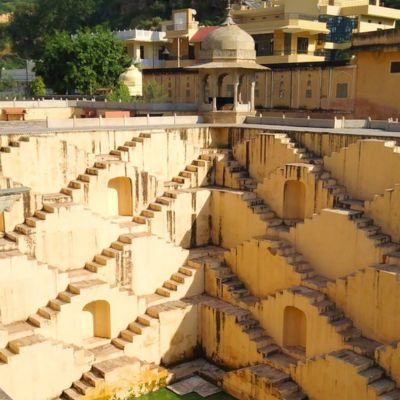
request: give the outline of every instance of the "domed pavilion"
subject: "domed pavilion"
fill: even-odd
[[[200,55],[201,64],[187,68],[199,70],[198,88],[199,98],[199,111],[213,114],[212,120],[224,119],[222,115],[217,115],[217,113],[229,114],[235,113],[239,118],[234,119],[241,120],[240,115],[245,116],[253,114],[255,110],[255,100],[256,72],[269,69],[256,63],[255,40],[246,32],[233,22],[230,12],[224,26],[212,32],[203,40]],[[232,89],[229,94],[223,90],[223,83],[226,78],[232,83]],[[244,92],[249,94],[248,101],[243,102]]]

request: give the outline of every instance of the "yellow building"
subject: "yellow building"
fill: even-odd
[[[399,104],[400,102],[400,83],[399,79],[400,73],[400,29],[393,29],[384,31],[360,33],[354,36],[353,41],[353,50],[356,54],[357,74],[356,103],[356,115],[360,117],[370,117],[374,119],[399,118],[400,114]]]
[[[257,53],[257,62],[261,64],[277,64],[307,62],[321,62],[325,60],[320,41],[320,35],[329,33],[325,23],[319,21],[319,12],[316,1],[310,0],[300,1],[296,0],[261,1],[253,9],[246,5],[235,5],[233,12],[234,20],[247,32],[251,34],[255,40]]]

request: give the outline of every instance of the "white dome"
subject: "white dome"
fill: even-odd
[[[142,87],[143,83],[142,82],[143,80],[142,73],[137,67],[132,64],[125,72],[121,74],[119,78],[121,82],[123,82],[129,89],[130,95],[133,96],[142,96]]]

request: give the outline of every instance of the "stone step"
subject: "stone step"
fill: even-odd
[[[124,339],[125,338],[119,337],[119,338],[115,338],[111,340],[112,345],[116,347],[116,348],[120,350],[124,350],[126,346],[130,344],[132,342]]]
[[[107,283],[101,280],[97,279],[93,279],[91,280],[85,280],[77,282],[71,283],[68,286],[68,290],[72,293],[77,294],[81,294],[82,291],[88,290],[95,289],[101,286],[107,285]]]
[[[73,382],[72,387],[74,389],[79,393],[83,395],[85,395],[90,392],[89,391],[94,389],[94,387],[90,384],[83,380],[81,380]]]
[[[389,379],[383,378],[380,379],[368,385],[368,387],[375,391],[377,395],[381,395],[388,392],[392,391],[395,387],[395,382]]]
[[[159,212],[162,211],[163,208],[161,204],[157,203],[150,203],[149,208],[153,211]]]
[[[19,224],[15,226],[15,231],[24,235],[29,235],[35,233],[35,228],[24,223],[25,224]]]
[[[85,173],[89,175],[93,175],[95,176],[99,175],[99,170],[98,168],[90,167],[86,169]]]
[[[70,388],[63,391],[63,395],[64,399],[71,400],[81,400],[82,398],[82,394],[78,392],[75,388]]]
[[[196,270],[187,266],[184,266],[179,268],[179,273],[183,274],[184,275],[189,276],[189,277],[194,275],[196,271],[194,271]]]
[[[335,357],[346,363],[350,364],[355,370],[359,373],[373,367],[374,363],[373,360],[358,354],[357,354],[350,350],[340,350],[332,353],[331,352],[331,356]]]
[[[69,182],[68,187],[74,189],[81,189],[83,185],[83,182],[77,180],[73,180]]]
[[[59,204],[71,202],[71,196],[67,195],[63,193],[47,193],[42,195],[42,202],[45,203],[54,203]]]
[[[93,273],[98,273],[101,269],[105,267],[105,265],[94,261],[90,261],[85,263],[85,269],[92,272]]]
[[[157,203],[168,206],[169,205],[173,202],[173,198],[164,196],[159,196],[161,197],[157,197],[156,202],[157,200]]]
[[[102,254],[108,257],[116,258],[120,253],[120,251],[111,247],[110,247],[102,250]]]
[[[58,313],[59,312],[47,306],[45,307],[40,307],[38,311],[38,314],[43,317],[50,320],[54,319]]]
[[[144,331],[148,326],[141,324],[143,323],[137,322],[136,321],[134,322],[129,324],[129,330],[135,333],[140,335],[144,333]]]
[[[177,291],[180,284],[176,281],[172,280],[168,280],[164,282],[163,287],[173,291]]]
[[[280,351],[280,347],[274,344],[271,344],[258,349],[256,350],[260,353],[265,357],[266,357],[272,354]]]
[[[360,375],[364,377],[367,381],[369,383],[371,383],[377,380],[381,379],[384,374],[384,371],[380,368],[375,367],[371,367],[371,368],[365,370],[360,373]]]
[[[175,281],[181,284],[185,283],[185,281],[188,277],[189,276],[180,272],[177,273],[174,273],[171,278]]]
[[[116,242],[112,242],[111,247],[113,249],[119,251],[123,251],[125,247],[126,246],[127,246],[126,244],[120,241],[114,241]]]
[[[400,389],[397,389],[383,394],[377,399],[382,400],[400,400]]]
[[[56,299],[50,300],[49,303],[49,307],[56,311],[61,311],[62,306],[67,305],[65,304],[69,304],[61,299],[57,298]]]
[[[58,298],[63,301],[67,303],[71,303],[73,299],[73,298],[77,296],[78,295],[69,291],[63,291],[58,294]]]
[[[8,364],[12,362],[12,358],[16,356],[17,354],[7,348],[2,348],[4,349],[0,349],[0,362]]]
[[[158,323],[158,319],[154,318],[151,316],[147,314],[143,314],[138,316],[137,321],[141,324],[145,326],[152,326],[157,324]]]
[[[161,296],[166,297],[170,297],[171,295],[171,291],[168,289],[164,287],[161,287],[156,289],[156,293],[160,295]]]
[[[97,387],[99,383],[103,381],[102,377],[92,371],[90,371],[85,373],[84,373],[82,377],[82,380],[87,383],[94,387]]]
[[[153,210],[147,209],[141,212],[141,216],[148,218],[154,218],[156,214],[157,213]]]
[[[38,226],[36,225],[41,222],[39,221],[43,221],[43,220],[38,218],[34,216],[32,217],[27,217],[25,221],[25,224],[30,227],[34,228]]]
[[[90,181],[91,176],[87,174],[81,174],[78,176],[78,180],[83,182],[85,183],[89,183]]]
[[[137,333],[129,329],[127,330],[122,330],[120,334],[121,338],[128,342],[132,343],[137,335],[142,333]]]

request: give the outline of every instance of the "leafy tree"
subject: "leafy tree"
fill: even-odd
[[[1,79],[0,80],[0,91],[5,91],[14,89],[16,82],[10,77],[6,77]]]
[[[51,36],[57,31],[66,31],[70,33],[74,33],[79,29],[86,27],[93,27],[103,22],[107,22],[115,12],[118,16],[119,10],[118,4],[120,0],[64,0],[60,1],[50,0],[34,0],[31,2],[17,6],[7,30],[13,42],[13,49],[24,58],[39,58],[42,51],[46,37]]]
[[[120,81],[119,80],[113,89],[106,97],[108,101],[112,101],[115,102],[119,101],[126,102],[130,102],[131,100],[131,96],[129,90],[129,88],[122,82]]]
[[[92,95],[99,88],[114,87],[121,73],[129,67],[131,60],[124,50],[122,43],[116,39],[110,31],[99,26],[94,30],[79,30],[76,35],[71,36],[66,32],[56,32],[45,44],[41,59],[37,61],[36,72],[42,76],[46,84],[59,94],[70,93],[76,91],[80,93]]]
[[[45,96],[46,94],[46,86],[42,77],[40,76],[36,76],[32,82],[31,81],[30,88],[31,94],[38,97]]]
[[[158,84],[155,80],[151,80],[144,84],[143,87],[143,98],[144,102],[151,102],[149,103],[161,102],[165,100],[167,96],[166,95],[164,87],[160,84]]]

